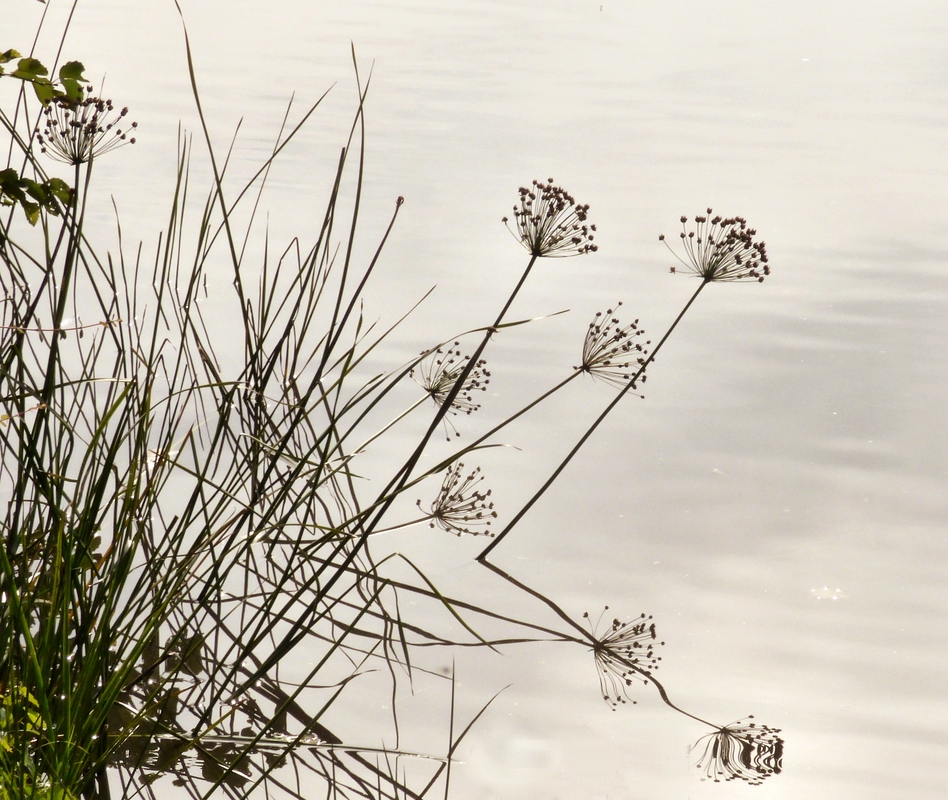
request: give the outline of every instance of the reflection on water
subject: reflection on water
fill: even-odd
[[[490,367],[497,376],[508,366],[542,387],[560,380],[563,358],[578,364],[587,319],[620,299],[653,335],[691,288],[669,270],[656,236],[684,211],[708,207],[750,216],[780,268],[763,287],[712,287],[650,372],[645,399],[615,413],[496,555],[497,563],[569,612],[571,619],[605,604],[652,613],[664,642],[662,674],[681,706],[718,721],[753,713],[789,740],[783,774],[751,790],[759,797],[931,797],[944,787],[945,704],[940,677],[948,635],[940,566],[945,560],[945,287],[948,229],[940,207],[946,173],[944,72],[947,11],[941,4],[920,1],[901,6],[713,7],[691,2],[672,11],[617,4],[460,3],[449,13],[431,3],[206,4],[186,9],[216,136],[225,141],[238,118],[246,117],[234,166],[260,163],[291,88],[312,99],[337,78],[340,100],[349,92],[347,42],[376,63],[370,95],[367,218],[402,194],[407,203],[387,252],[390,280],[368,315],[399,314],[436,282],[438,290],[400,346],[403,357],[479,323],[472,307],[488,307],[509,283],[511,241],[500,225],[510,186],[549,171],[595,207],[599,251],[580,267],[549,266],[512,310],[518,319],[572,309],[498,341]],[[451,789],[456,797],[503,797],[498,775],[520,775],[516,797],[593,796],[706,796],[699,772],[674,749],[705,734],[640,704],[610,714],[583,678],[583,659],[540,651],[458,662],[459,702],[471,715],[515,674],[514,685],[494,701],[459,748]],[[149,210],[166,179],[179,117],[193,127],[176,23],[171,13],[104,2],[79,12],[71,44],[137,115],[140,141],[101,170],[130,230],[147,240],[157,226]],[[549,431],[592,414],[588,394],[568,391],[507,439],[523,451],[484,454],[498,509],[518,506],[569,447]],[[310,217],[323,158],[339,142],[331,104],[325,122],[274,173],[274,186],[293,189],[271,221],[276,241]],[[427,538],[417,563],[438,583],[444,577],[516,604],[469,563],[481,548]],[[478,414],[515,406],[511,386],[493,377]],[[32,3],[15,5],[6,30],[31,31]],[[439,299],[477,297],[446,321]],[[506,771],[501,740],[531,757]],[[246,67],[250,53],[266,53],[266,70]],[[412,545],[393,531],[392,550]]]
[[[156,309],[139,311],[139,268],[71,277],[73,264],[112,263],[84,234],[93,167],[114,147],[99,112],[113,105],[88,96],[81,63],[69,62],[51,83],[40,61],[7,51],[23,90],[2,119],[41,185],[4,170],[7,204],[26,212],[6,222],[1,253],[9,286],[0,340],[10,429],[4,441],[1,490],[9,497],[1,590],[11,609],[1,617],[5,655],[0,790],[107,800],[116,781],[124,794],[154,798],[168,781],[196,800],[223,788],[238,797],[279,792],[297,798],[314,791],[379,800],[448,791],[458,748],[497,695],[456,731],[456,670],[426,662],[425,653],[559,643],[591,650],[603,700],[613,710],[632,701],[639,683],[652,688],[667,707],[714,731],[697,765],[708,778],[759,783],[780,772],[784,744],[778,729],[751,723],[720,726],[678,706],[655,674],[661,660],[653,617],[581,624],[550,598],[487,560],[635,388],[706,286],[762,281],[770,272],[765,248],[742,218],[696,218],[697,230],[681,236],[698,286],[660,339],[647,352],[637,323],[623,327],[613,315],[586,330],[582,365],[467,444],[453,423],[444,446],[431,447],[447,418],[481,411],[472,393],[487,391],[490,345],[536,319],[514,320],[508,312],[545,260],[587,256],[597,252],[589,209],[550,179],[520,188],[511,231],[529,255],[493,323],[457,335],[473,342],[468,356],[458,340],[432,344],[408,362],[365,374],[363,364],[400,324],[378,331],[363,320],[364,293],[404,201],[400,195],[373,257],[365,265],[353,258],[363,183],[359,146],[344,147],[318,239],[310,246],[291,245],[272,266],[267,249],[255,299],[249,299],[244,254],[233,241],[254,239],[252,221],[238,234],[236,207],[257,181],[231,191],[208,150],[215,177],[194,243],[174,234],[197,213],[187,199],[193,150],[179,142],[179,178],[167,233],[149,278]],[[500,517],[480,466],[468,470],[460,459],[497,449],[511,424],[553,400],[579,376],[604,377],[613,397],[497,534],[489,526]],[[447,533],[489,540],[474,560],[515,591],[518,607],[532,603],[555,616],[556,627],[439,589],[402,549],[385,549],[386,542],[424,523]],[[442,749],[403,749],[406,714],[419,674],[451,681],[447,744]],[[31,91],[40,103],[95,110],[38,140],[41,156],[53,136],[72,140],[73,187],[47,177],[36,164],[26,103]],[[235,355],[222,318],[197,309],[221,270],[208,271],[222,230],[243,353]],[[379,672],[390,702],[381,729],[365,721],[343,737],[327,726],[371,690],[370,674]],[[68,303],[80,314],[103,316],[89,351],[82,346],[86,326],[62,325]],[[442,485],[430,507],[419,499],[404,519],[405,498],[438,476]],[[19,258],[37,222],[43,256]],[[27,200],[46,185],[45,213]],[[442,620],[417,615],[418,604],[434,606]],[[361,96],[352,131],[363,139]],[[298,659],[304,651],[313,661],[297,676]],[[27,411],[15,400],[29,397],[42,401]],[[402,453],[391,444],[396,429],[407,445]],[[445,619],[458,621],[463,631],[442,631]],[[484,623],[507,631],[484,636]],[[416,762],[411,780],[401,763]],[[406,386],[421,398],[403,401]],[[67,242],[61,266],[57,239]]]
[[[825,586],[819,589],[811,589],[810,592],[813,597],[817,600],[837,600],[844,599],[848,596],[843,590],[838,587],[834,589]]]
[[[215,642],[225,625],[206,636],[178,634],[164,644],[152,641],[109,714],[109,731],[123,734],[109,760],[125,796],[156,797],[155,780],[171,778],[187,797],[202,798],[216,786],[241,795],[265,778],[271,792],[288,791],[291,796],[305,796],[316,789],[361,797],[423,797],[438,782],[471,725],[450,738],[444,756],[409,751],[395,744],[375,746],[343,741],[305,708],[314,698],[312,681],[305,686],[263,674],[215,706],[219,722],[197,742],[189,731],[206,713],[229,649]],[[635,687],[652,686],[669,708],[713,728],[692,746],[702,778],[715,782],[739,780],[756,786],[781,772],[784,743],[779,730],[748,719],[717,728],[676,706],[655,676],[660,660],[655,622],[644,614],[626,623],[616,619],[604,626],[589,623],[588,629],[568,617],[558,605],[494,565],[483,565],[510,585],[551,610],[570,629],[559,631],[433,592],[375,576],[403,598],[425,595],[484,623],[503,622],[515,635],[486,640],[478,635],[464,645],[493,648],[544,642],[573,643],[592,651],[603,698],[612,709],[637,701]],[[340,650],[368,665],[372,640],[384,646],[387,668],[412,669],[394,650],[409,637],[452,649],[459,645],[400,619],[388,619],[385,627],[402,628],[397,639],[356,629]],[[514,767],[528,770],[548,765],[543,743],[513,739],[504,750]],[[252,655],[249,662],[234,665],[245,675],[260,664]],[[453,670],[445,670],[452,692],[452,729],[455,680]],[[413,764],[414,783],[397,765]],[[426,766],[429,778],[417,783],[418,765]],[[348,680],[361,681],[360,670],[335,688],[341,691]],[[416,652],[414,670],[424,675]],[[338,645],[327,648],[328,657]]]
[[[695,746],[704,748],[697,767],[704,772],[706,778],[715,782],[740,780],[752,785],[760,785],[764,779],[781,772],[783,741],[778,735],[780,730],[748,721],[736,722],[702,738]]]

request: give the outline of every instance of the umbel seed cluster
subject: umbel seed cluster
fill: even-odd
[[[673,251],[663,235],[658,236],[685,268],[685,272],[701,278],[707,282],[730,282],[750,280],[761,282],[770,274],[765,242],[755,240],[756,230],[748,227],[745,219],[741,217],[724,218],[718,215],[709,220],[713,209],[707,208],[707,215],[697,215],[694,220],[694,228],[690,230],[686,227],[689,220],[687,216],[681,216],[682,231],[679,235],[684,247],[685,257],[683,258]],[[670,269],[673,273],[678,270],[674,267]]]
[[[75,166],[90,162],[96,157],[128,144],[134,144],[136,140],[130,135],[137,127],[137,122],[132,122],[124,130],[117,126],[128,114],[127,106],[116,112],[111,100],[91,96],[79,101],[73,101],[63,97],[56,97],[43,108],[43,128],[35,131],[41,150],[56,159]]]
[[[519,203],[513,207],[513,225],[506,216],[502,220],[527,250],[536,257],[565,257],[585,254],[597,251],[599,247],[593,243],[596,225],[586,224],[589,206],[576,203],[573,197],[549,178],[546,184],[533,180],[531,188],[519,187]]]

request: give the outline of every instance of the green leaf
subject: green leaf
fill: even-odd
[[[20,58],[21,54],[17,51],[13,49],[8,49],[8,50],[0,54],[0,64],[7,63],[12,60],[16,58]]]
[[[48,192],[45,186],[42,184],[27,178],[21,178],[20,183],[25,189],[27,194],[39,203],[44,205],[48,200]]]
[[[9,168],[0,170],[0,189],[5,190],[8,185],[18,184],[19,180],[19,176],[16,170],[12,168]]]
[[[61,214],[60,204],[67,206],[71,203],[73,192],[69,185],[59,178],[52,178],[42,183],[19,176],[15,169],[8,168],[0,171],[0,205],[12,205],[20,202],[31,224],[35,225],[38,220],[39,211],[43,209],[57,216]]]
[[[66,63],[59,71],[59,75],[65,95],[73,102],[79,102],[83,100],[85,88],[83,85],[87,81],[83,74],[84,66],[81,62],[74,61]]]
[[[32,81],[33,88],[37,97],[42,104],[46,105],[54,99],[57,95],[55,87],[48,79],[42,78],[37,78]]]
[[[65,205],[69,205],[72,199],[73,192],[71,187],[64,181],[58,178],[51,178],[46,183],[49,192],[58,199]]]
[[[22,201],[21,204],[27,217],[28,222],[33,226],[35,226],[39,219],[40,207],[38,204],[28,201]]]
[[[65,95],[69,100],[77,103],[82,101],[84,97],[84,88],[78,81],[72,80],[64,80],[62,84]]]
[[[63,65],[59,71],[59,79],[64,82],[68,80],[87,82],[83,74],[85,67],[81,62],[76,61],[72,61]]]
[[[0,171],[0,196],[5,195],[15,202],[22,202],[26,201],[26,195],[24,194],[22,184],[18,174],[15,169],[10,168]]]
[[[28,81],[32,81],[39,77],[48,75],[48,71],[42,63],[37,59],[30,57],[25,58],[21,58],[18,63],[18,67],[11,75]]]

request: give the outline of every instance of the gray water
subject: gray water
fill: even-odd
[[[694,289],[656,238],[705,208],[745,216],[767,242],[774,274],[762,285],[710,285],[649,373],[645,400],[630,399],[617,410],[547,496],[496,551],[498,563],[553,597],[570,613],[653,614],[665,643],[660,675],[678,705],[723,724],[751,714],[786,737],[784,772],[759,787],[702,783],[686,748],[707,729],[671,712],[641,686],[637,706],[611,711],[600,699],[590,655],[547,645],[457,657],[461,708],[468,716],[509,683],[467,739],[451,782],[455,798],[813,798],[936,798],[948,782],[948,704],[944,691],[948,601],[941,573],[946,565],[948,286],[948,231],[943,200],[948,177],[948,6],[933,1],[812,3],[452,2],[202,2],[183,3],[211,132],[222,147],[243,117],[234,169],[249,172],[269,151],[291,91],[304,106],[336,82],[324,107],[274,175],[269,218],[274,239],[310,230],[356,95],[349,45],[354,45],[363,79],[374,62],[367,110],[367,230],[381,232],[397,195],[407,198],[386,254],[376,316],[392,320],[434,283],[439,287],[403,335],[404,358],[434,340],[487,321],[523,267],[524,253],[499,223],[523,182],[552,176],[592,210],[601,251],[590,257],[544,261],[512,312],[522,317],[571,312],[537,322],[497,344],[485,420],[558,379],[576,361],[588,318],[618,300],[656,339]],[[179,21],[171,2],[139,4],[85,0],[76,14],[65,54],[80,60],[139,121],[139,143],[100,162],[101,222],[110,220],[109,193],[116,195],[126,235],[154,242],[172,178],[177,121],[196,131]],[[499,507],[517,508],[612,394],[608,387],[578,384],[508,435],[513,448],[485,456]],[[422,533],[417,558],[437,581],[502,598],[502,589],[471,562],[481,543]],[[2,46],[27,50],[41,4],[5,0]],[[52,0],[50,14],[61,19],[69,7]],[[430,718],[441,725],[444,696]]]

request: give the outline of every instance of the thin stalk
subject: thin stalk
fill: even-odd
[[[335,572],[321,588],[324,596],[328,594],[342,576],[343,572],[355,559],[367,541],[368,537],[387,512],[402,486],[406,483],[432,435],[448,411],[451,404],[460,392],[464,383],[489,341],[493,333],[499,326],[529,274],[538,257],[535,253],[531,258],[520,279],[494,323],[486,332],[480,345],[468,361],[466,366],[443,403],[428,429],[408,460],[382,491],[380,497],[388,497],[379,506],[375,515],[363,529],[359,538],[355,545],[339,564],[334,564]]]
[[[483,560],[483,555],[477,559],[485,566],[499,576],[523,591],[539,600],[546,605],[568,624],[581,633],[585,640],[582,644],[590,646],[595,646],[600,644],[594,635],[572,619],[554,602],[537,591],[519,581],[497,566]],[[688,712],[677,706],[670,698],[664,686],[649,673],[619,655],[613,654],[627,667],[652,683],[655,687],[664,703],[681,714],[715,728],[721,727]],[[577,641],[572,639],[566,640]]]
[[[426,475],[434,474],[443,470],[498,432],[537,406],[546,399],[560,390],[577,377],[584,373],[579,368],[557,384],[527,404],[518,411],[504,419],[493,428],[479,437],[470,444],[429,470]]]
[[[485,617],[509,623],[515,626],[543,633],[551,637],[550,641],[569,641],[584,645],[589,638],[588,632],[582,626],[577,627],[584,638],[579,639],[557,630],[492,611],[478,604],[464,601],[423,587],[380,576],[378,579],[394,589],[408,592],[437,601],[448,607],[454,607],[474,612]],[[420,574],[419,570],[403,555],[396,556],[407,563]],[[487,562],[484,565],[500,574],[500,569]],[[348,571],[356,574],[360,572],[355,568],[349,566]],[[549,605],[548,599],[537,595],[545,604]],[[318,555],[311,558],[315,561],[322,561]],[[569,623],[575,627],[572,621],[566,618]]]
[[[477,560],[483,563],[486,557],[504,538],[548,489],[572,459],[612,410],[635,384],[655,357],[709,280],[703,280],[652,352],[633,377],[622,389],[592,424],[542,486],[488,546],[477,556]]]
[[[449,800],[449,790],[451,774],[452,754],[455,747],[454,733],[455,717],[456,695],[456,664],[452,658],[451,681],[451,698],[449,720],[449,741],[448,756],[446,763],[444,793],[444,800]]]
[[[390,429],[419,406],[429,400],[427,394],[416,401],[388,423],[358,446],[345,458],[350,460],[361,453],[365,451],[366,447]],[[340,437],[340,445],[345,437]]]
[[[476,365],[493,334],[500,326],[506,314],[526,280],[539,256],[533,254],[518,282],[492,326],[487,329],[481,343],[468,360],[464,369],[438,410],[429,427],[405,464],[380,494],[380,498],[388,495],[388,499],[382,504],[373,520],[367,525],[367,531],[371,531],[378,523],[410,476],[434,432],[438,427],[450,409],[452,404],[462,389],[465,382]]]
[[[86,170],[86,177],[81,199],[79,195],[80,173],[80,165],[75,165],[75,181],[76,191],[75,204],[72,210],[72,228],[70,232],[70,239],[66,254],[63,273],[58,291],[57,303],[55,308],[52,327],[58,331],[61,327],[70,293],[73,270],[76,262],[78,249],[81,242],[81,234],[90,184],[92,164],[91,160]],[[46,379],[41,397],[44,404],[50,402],[58,372],[54,367],[58,365],[60,336],[54,333],[51,337],[49,356],[46,369]]]

